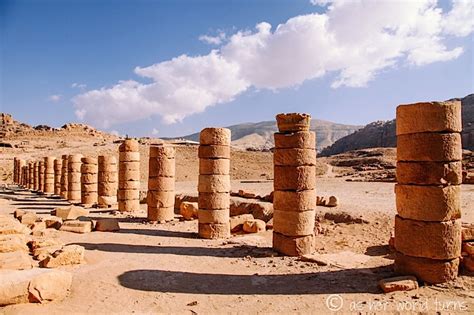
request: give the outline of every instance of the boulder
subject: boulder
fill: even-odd
[[[16,251],[14,252],[0,253],[0,269],[20,270],[27,269],[32,269],[33,265],[31,258],[27,252],[23,251]]]
[[[59,250],[58,250],[51,255],[45,258],[44,260],[40,261],[40,266],[46,268],[53,268],[66,265],[70,265],[81,264],[84,259],[84,251],[85,251],[84,247],[77,245],[68,245]]]
[[[57,238],[59,237],[59,233],[56,229],[50,228],[47,229],[33,232],[32,235],[34,237],[38,237],[53,238]]]
[[[236,232],[241,230],[242,228],[244,223],[249,220],[253,220],[254,219],[253,215],[249,214],[243,214],[239,215],[230,217],[230,226],[231,232]]]
[[[192,202],[182,201],[180,205],[180,213],[186,221],[187,220],[193,220],[198,218],[198,203],[196,202]]]
[[[42,220],[46,224],[46,228],[50,228],[59,229],[61,226],[63,222],[63,219],[57,216],[46,216],[48,217],[43,217]]]
[[[109,232],[113,232],[118,231],[120,230],[119,223],[118,219],[112,218],[104,218],[102,219],[98,219],[96,223],[95,228],[96,231]]]
[[[416,277],[412,276],[400,276],[398,277],[394,277],[380,280],[379,285],[384,292],[385,293],[387,293],[397,291],[408,291],[418,289],[418,283]]]
[[[81,207],[75,206],[68,206],[66,207],[59,207],[55,209],[51,212],[51,215],[56,216],[62,219],[63,220],[74,220],[82,216],[88,216],[89,214],[89,210]]]
[[[69,221],[65,221],[62,226],[61,225],[60,231],[64,231],[76,233],[88,233],[92,231],[92,221],[87,221],[71,220]]]
[[[72,274],[64,271],[57,270],[39,269],[35,269],[16,271],[9,270],[7,271],[0,271],[0,306],[30,302],[37,303],[43,303],[51,301],[60,300],[66,297],[72,285]]]
[[[27,212],[23,211],[25,210],[16,209],[13,214],[14,216],[14,218],[18,219]]]
[[[45,222],[35,222],[35,223],[31,225],[32,234],[33,233],[40,231],[45,230],[47,227]]]
[[[244,222],[243,227],[243,231],[247,233],[257,233],[262,232],[266,230],[266,223],[262,220],[256,219],[252,219],[254,220],[248,220]]]

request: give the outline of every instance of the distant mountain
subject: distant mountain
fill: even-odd
[[[325,148],[321,151],[320,156],[328,156],[342,153],[353,150],[380,147],[396,147],[396,122],[395,119],[390,121],[380,121],[371,123],[349,135],[339,139],[335,143],[330,146]],[[463,130],[462,135],[463,149],[474,150],[474,94],[471,94],[461,99],[457,98],[452,100],[461,100],[462,108],[462,112]]]
[[[262,121],[264,122],[252,123],[246,123],[234,125],[228,127],[232,133],[232,145],[244,149],[251,149],[260,150],[273,148],[274,144],[273,134],[277,131],[276,122],[274,121]],[[339,124],[322,120],[313,119],[311,122],[311,130],[315,131],[317,140],[316,148],[319,152],[323,148],[331,145],[340,138],[348,135],[362,127],[360,126]],[[195,133],[181,138],[193,141],[199,141],[199,133]]]

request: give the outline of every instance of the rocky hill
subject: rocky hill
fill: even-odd
[[[69,137],[74,136],[85,137],[116,138],[112,135],[98,130],[94,128],[84,124],[69,123],[64,125],[60,128],[55,128],[45,125],[32,126],[15,120],[10,114],[0,113],[0,140],[7,140],[24,139],[30,137]]]
[[[354,150],[381,147],[396,147],[396,130],[395,119],[390,121],[379,121],[371,123],[349,135],[337,140],[335,143],[328,147],[323,149],[320,156],[328,156]],[[474,150],[474,94],[471,94],[461,99],[454,99],[457,100],[461,100],[462,108],[463,132],[462,131],[463,149]]]
[[[274,145],[273,135],[277,130],[275,121],[262,121],[264,122],[252,123],[246,123],[234,125],[228,127],[232,132],[232,145],[239,148],[246,149],[263,150],[272,148]],[[317,150],[319,151],[323,148],[329,146],[340,138],[348,135],[362,127],[360,126],[339,124],[322,120],[313,119],[311,122],[311,130],[316,131],[317,143]],[[194,141],[199,141],[199,133],[196,133],[183,137],[184,139]]]

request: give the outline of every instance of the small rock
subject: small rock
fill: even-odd
[[[61,225],[60,231],[64,231],[78,233],[88,233],[92,231],[92,221],[87,221],[71,220],[69,221],[64,221],[62,227]]]
[[[249,220],[253,220],[254,218],[252,214],[243,214],[239,215],[230,217],[230,226],[231,232],[236,232],[241,230],[243,226],[244,223]]]
[[[243,227],[243,231],[247,233],[258,233],[266,230],[266,223],[262,220],[255,219],[251,220],[248,220],[244,222]]]
[[[26,251],[16,251],[14,252],[0,253],[0,269],[21,270],[28,269],[32,269],[33,265],[31,258]]]
[[[408,291],[418,289],[418,283],[416,277],[412,276],[401,276],[397,277],[394,277],[380,280],[379,285],[385,293],[387,293],[397,291]]]
[[[51,212],[51,215],[56,216],[62,219],[63,220],[74,220],[82,216],[88,216],[89,214],[89,210],[81,207],[75,206],[69,206],[67,207],[59,207],[55,209]]]
[[[330,195],[329,200],[326,206],[329,207],[334,207],[338,206],[338,198],[335,196],[331,196]]]
[[[58,229],[60,228],[63,222],[63,221],[60,217],[54,216],[49,216],[42,218],[42,221],[45,222],[47,228],[51,228]]]
[[[193,202],[183,201],[180,205],[180,213],[186,221],[187,220],[193,220],[198,218],[198,204],[197,202]]]
[[[54,268],[59,266],[79,264],[83,263],[84,257],[84,247],[77,245],[68,245],[59,250],[58,250],[51,255],[45,258],[44,260],[40,261],[40,267],[49,268]]]
[[[109,232],[115,232],[120,230],[119,224],[119,220],[114,218],[105,218],[103,219],[98,219],[96,223],[95,228],[96,231]]]

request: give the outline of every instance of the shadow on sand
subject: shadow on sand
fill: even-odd
[[[296,274],[250,275],[235,275],[185,272],[158,270],[135,270],[126,272],[118,276],[119,283],[126,288],[144,291],[198,294],[241,295],[277,295],[281,294],[288,295],[315,294],[358,293],[381,293],[377,285],[378,280],[393,274],[390,266],[373,268],[353,269]]]

